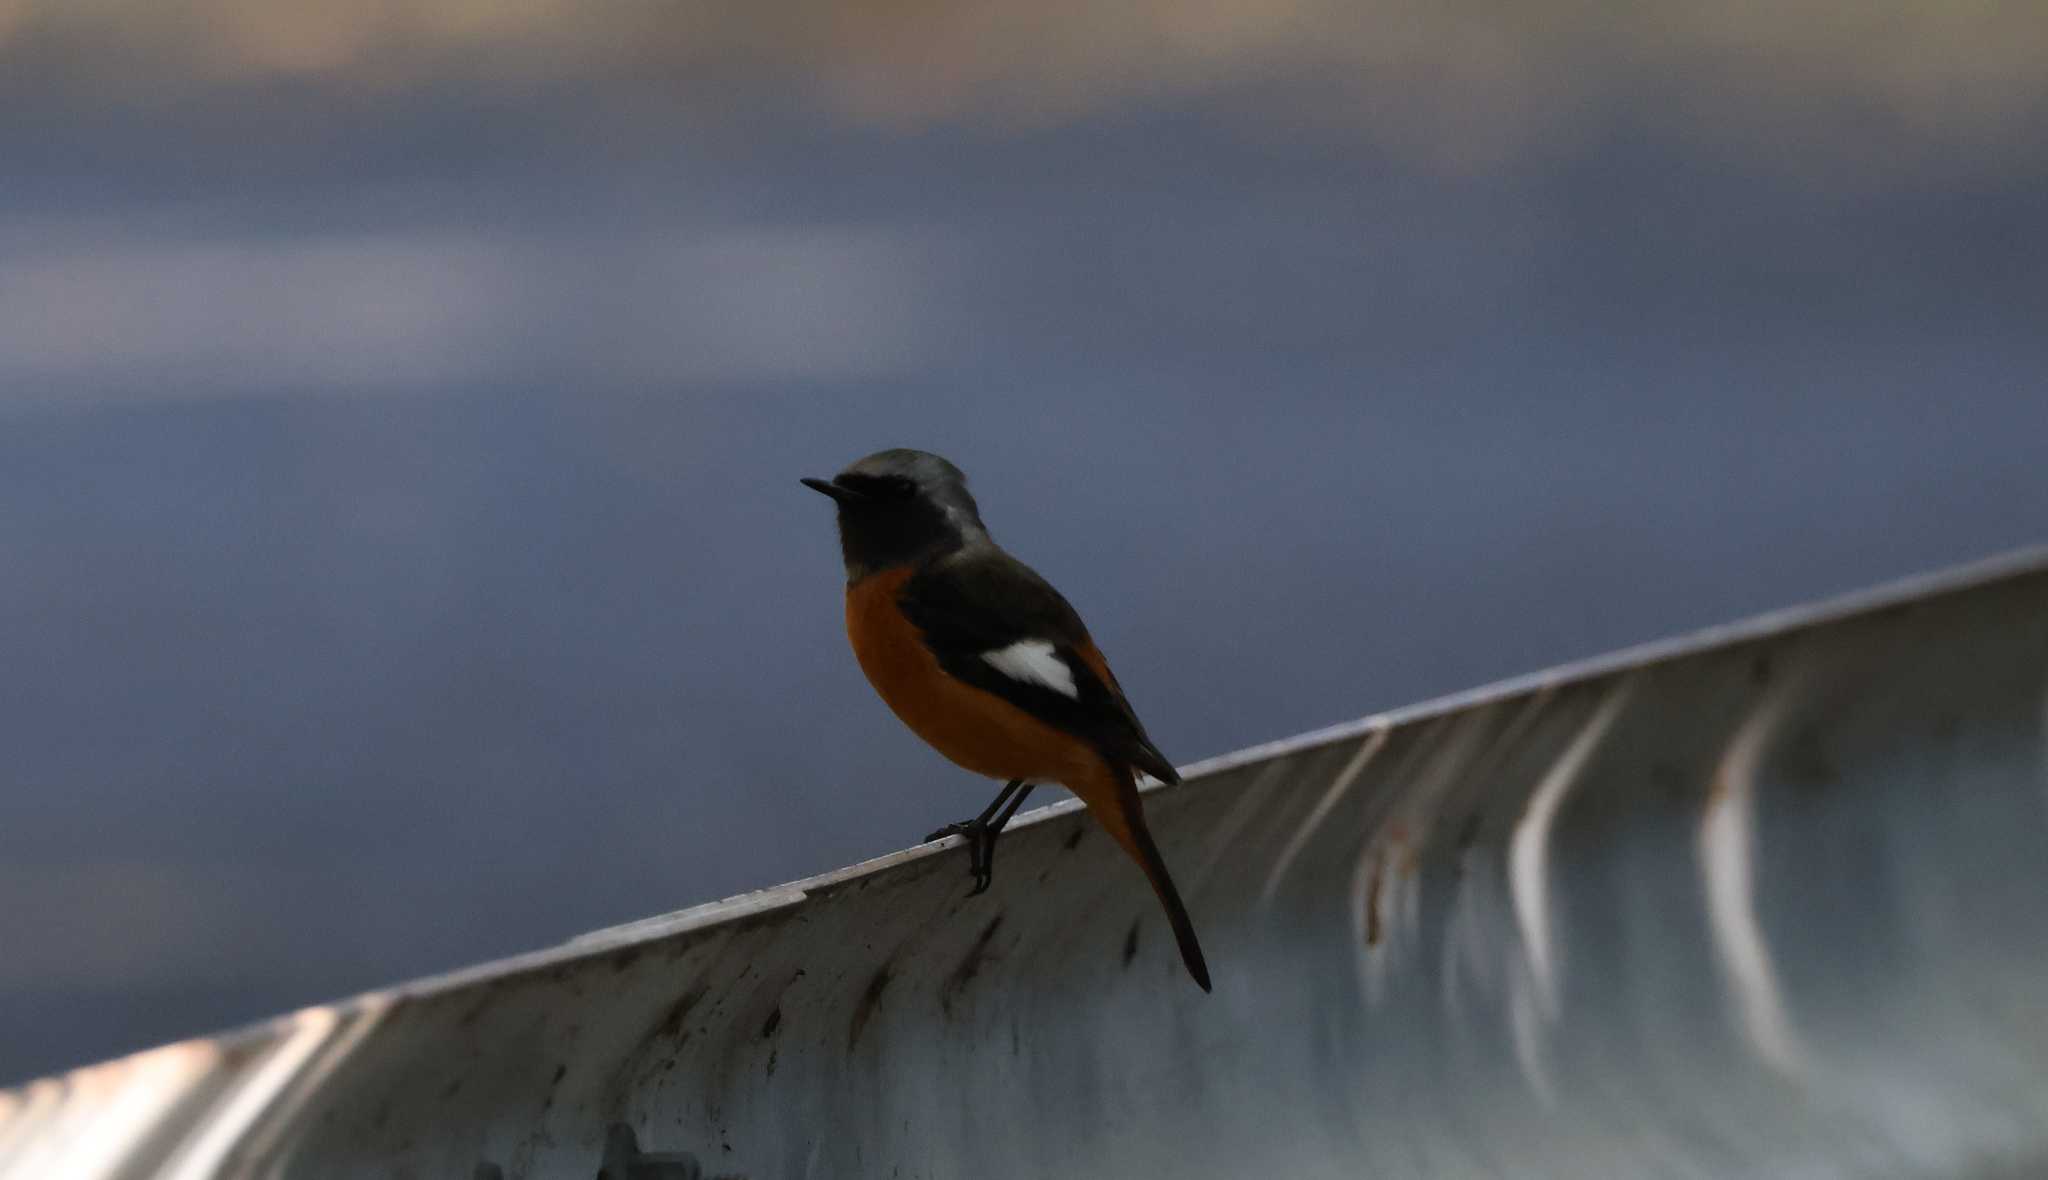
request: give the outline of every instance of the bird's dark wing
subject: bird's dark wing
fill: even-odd
[[[1151,742],[1077,613],[1059,592],[1028,567],[993,546],[974,546],[937,561],[907,580],[898,602],[947,674],[995,694],[1042,721],[1087,742],[1115,763],[1133,766],[1167,783],[1180,781],[1172,765]]]

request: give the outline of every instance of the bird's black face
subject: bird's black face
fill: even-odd
[[[828,481],[808,477],[800,482],[836,501],[843,556],[850,581],[880,570],[913,563],[956,548],[984,534],[975,504],[958,469],[941,457],[920,451],[890,450],[866,457]]]

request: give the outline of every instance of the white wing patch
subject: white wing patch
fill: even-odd
[[[1056,655],[1053,643],[1042,639],[1025,639],[1001,649],[982,652],[980,658],[1013,680],[1044,686],[1074,699],[1078,699],[1078,691],[1072,670]]]

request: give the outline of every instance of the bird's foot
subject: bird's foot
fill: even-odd
[[[970,857],[970,872],[976,882],[970,896],[985,892],[991,884],[993,854],[998,830],[984,820],[977,819],[949,824],[926,836],[926,843],[957,835],[966,839]]]

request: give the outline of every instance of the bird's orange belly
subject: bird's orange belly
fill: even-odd
[[[900,568],[871,575],[848,587],[846,602],[848,636],[864,674],[887,705],[914,733],[951,761],[975,773],[994,778],[1060,782],[1068,785],[1091,772],[1099,756],[1085,743],[1045,723],[994,695],[947,675],[895,602],[912,571]]]

